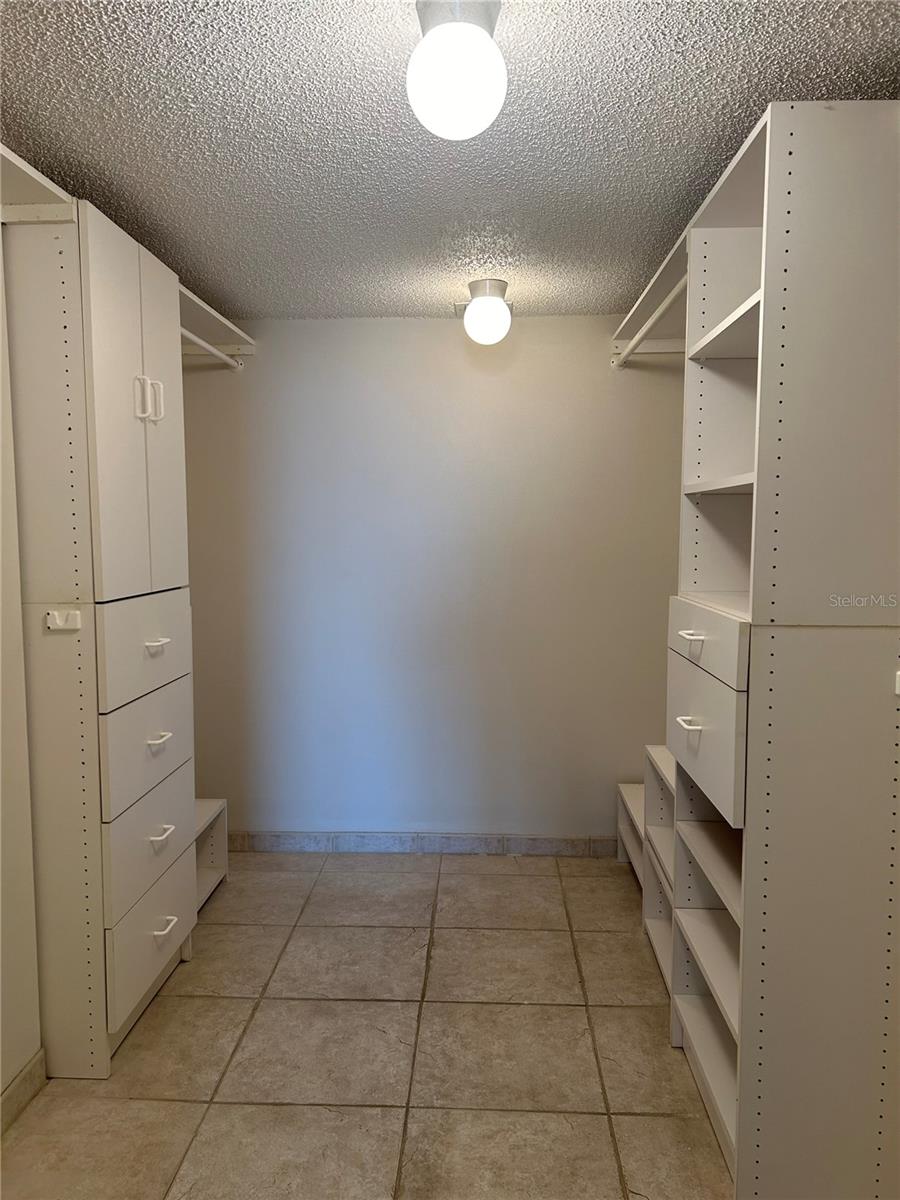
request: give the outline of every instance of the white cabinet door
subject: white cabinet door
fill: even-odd
[[[143,373],[150,380],[151,412],[146,424],[147,474],[149,501],[150,557],[153,591],[184,586],[188,581],[187,529],[179,290],[178,277],[145,249],[140,248],[140,285],[143,333]]]
[[[149,592],[151,586],[144,412],[149,395],[142,382],[141,292],[139,246],[89,203],[79,201],[79,231],[81,247],[86,373],[95,599],[108,600]]]

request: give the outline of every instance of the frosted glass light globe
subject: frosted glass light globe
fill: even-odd
[[[498,296],[488,296],[475,297],[466,306],[463,320],[465,331],[472,340],[483,345],[493,345],[500,342],[507,334],[511,325],[511,312],[505,301]]]
[[[407,93],[413,112],[424,127],[437,136],[447,140],[459,141],[474,137],[489,127],[502,109],[507,89],[507,72],[502,53],[494,40],[484,28],[468,22],[450,21],[435,26],[426,33],[411,55],[407,70]]]

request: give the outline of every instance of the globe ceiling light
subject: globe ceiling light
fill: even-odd
[[[505,299],[507,287],[506,281],[495,279],[483,279],[470,282],[469,287],[471,299],[465,306],[463,321],[466,333],[475,342],[482,345],[493,345],[499,343],[507,334],[511,325],[511,310]]]
[[[507,89],[507,71],[503,56],[492,35],[501,4],[484,0],[417,0],[417,11],[424,37],[411,54],[407,70],[407,93],[412,110],[422,125],[433,134],[446,140],[461,141],[474,137],[489,127],[502,109]]]

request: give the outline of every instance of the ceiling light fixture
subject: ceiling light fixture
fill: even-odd
[[[424,127],[440,138],[455,141],[471,139],[489,127],[502,109],[507,89],[507,72],[502,53],[492,37],[500,7],[500,2],[486,0],[417,0],[416,6],[423,37],[412,53],[407,70],[407,93],[413,112]]]
[[[489,278],[469,282],[469,288],[471,299],[468,303],[456,307],[464,309],[463,320],[465,331],[472,340],[481,345],[493,345],[499,343],[507,334],[511,325],[511,307],[505,300],[507,281]]]

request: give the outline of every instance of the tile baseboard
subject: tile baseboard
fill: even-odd
[[[5,1133],[30,1102],[47,1083],[44,1050],[42,1046],[10,1082],[0,1097],[0,1132]]]
[[[573,857],[614,857],[616,853],[616,836],[549,837],[542,835],[486,835],[449,833],[443,834],[404,832],[301,832],[297,831],[255,832],[228,830],[229,851],[239,852],[431,853],[542,855]]]

